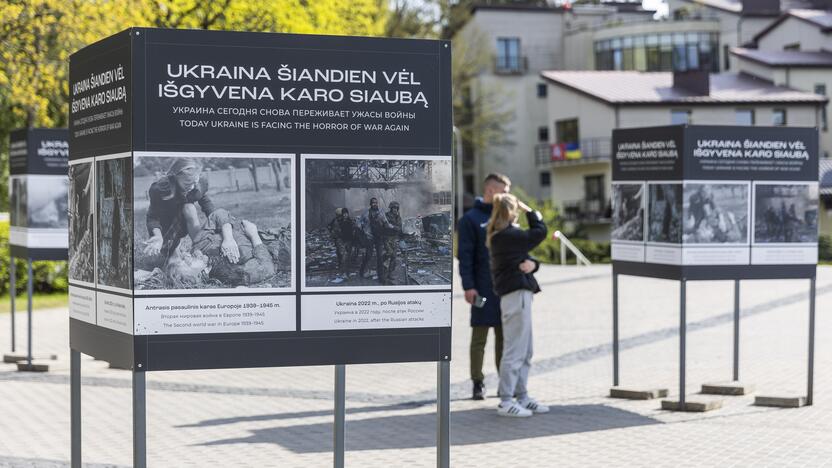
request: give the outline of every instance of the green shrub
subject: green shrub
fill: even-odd
[[[33,265],[33,291],[38,292],[50,293],[55,292],[64,292],[68,291],[67,274],[67,263],[63,261],[35,261]],[[9,237],[9,221],[1,221],[0,226],[0,295],[9,294],[10,280],[9,268],[10,264]],[[25,259],[15,258],[16,270],[16,294],[26,293],[27,271]]]
[[[832,236],[828,235],[820,235],[818,244],[819,256],[819,260],[827,262],[832,261]]]

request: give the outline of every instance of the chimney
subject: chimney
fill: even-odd
[[[780,0],[742,0],[742,16],[778,16],[781,12]]]
[[[673,71],[673,89],[680,89],[698,96],[708,96],[710,92],[710,87],[709,72],[706,70],[695,70]]]

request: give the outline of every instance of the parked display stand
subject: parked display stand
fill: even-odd
[[[66,129],[25,128],[12,131],[10,135],[9,182],[9,225],[11,320],[11,353],[4,355],[4,362],[17,364],[20,371],[48,371],[49,363],[45,358],[56,360],[56,355],[41,356],[37,363],[33,361],[32,304],[33,285],[32,260],[67,260],[67,241],[68,211],[67,190],[68,134]],[[27,349],[25,354],[17,352],[15,314],[16,271],[15,258],[27,259]]]
[[[701,280],[734,280],[733,374],[731,383],[703,385],[703,392],[730,395],[747,393],[752,387],[739,383],[740,281],[758,279],[808,279],[810,284],[808,373],[807,394],[796,399],[808,405],[812,404],[813,382],[815,291],[818,244],[818,131],[810,128],[705,126],[681,125],[663,127],[620,129],[613,132],[612,254],[613,268],[613,384],[619,387],[619,319],[618,284],[619,274],[677,280],[680,284],[679,400],[662,402],[663,408],[691,411],[704,411],[718,407],[718,402],[692,403],[685,396],[687,282]],[[758,404],[765,404],[767,397],[758,397]]]
[[[449,363],[451,356],[452,197],[450,43],[442,41],[131,28],[76,52],[70,59],[70,199],[78,204],[70,223],[70,345],[72,349],[72,465],[81,466],[80,352],[133,371],[134,466],[145,467],[145,371],[322,365],[335,365],[335,466],[343,466],[346,364],[436,361],[438,366],[438,466],[449,466]]]

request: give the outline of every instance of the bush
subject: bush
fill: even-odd
[[[832,236],[828,235],[820,235],[818,244],[819,256],[819,261],[823,261],[828,262],[832,261]]]
[[[47,293],[68,291],[67,274],[67,261],[37,261],[32,264],[33,272],[33,291]],[[1,221],[0,226],[0,295],[9,294],[10,280],[9,268],[10,264],[9,237],[9,221]],[[27,271],[25,259],[15,258],[16,270],[16,294],[26,293]]]

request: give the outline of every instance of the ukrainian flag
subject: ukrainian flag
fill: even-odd
[[[575,142],[573,143],[566,143],[566,149],[565,153],[566,159],[572,160],[575,159],[581,159],[582,155],[580,148],[579,143]]]

